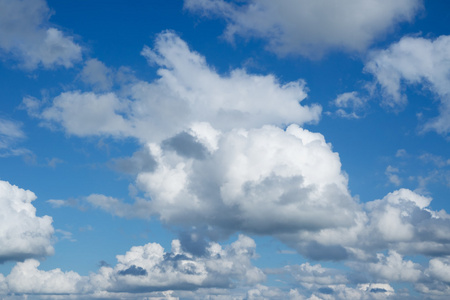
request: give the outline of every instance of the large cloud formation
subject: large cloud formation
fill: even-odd
[[[0,0],[0,52],[11,56],[19,61],[21,66],[26,69],[31,70],[41,66],[45,68],[52,68],[57,66],[72,67],[74,63],[81,60],[81,54],[82,48],[74,42],[72,37],[64,35],[59,29],[49,26],[48,21],[50,14],[49,8],[44,0]]]
[[[240,3],[222,0],[185,0],[185,9],[207,15],[216,15],[223,18],[227,21],[227,27],[225,31],[225,37],[231,41],[237,35],[245,37],[255,37],[267,40],[268,44],[268,49],[280,55],[293,54],[305,55],[311,57],[317,57],[329,50],[361,51],[366,49],[369,45],[399,22],[412,20],[416,13],[421,7],[421,1],[415,0],[386,1],[382,0],[350,0],[335,2],[320,0],[313,1],[303,0],[287,0],[273,1],[269,0],[257,1],[253,0],[239,1]]]
[[[157,64],[159,78],[153,82],[135,81],[124,86],[121,95],[111,92],[99,93],[74,91],[63,93],[55,98],[51,106],[39,111],[39,103],[28,97],[24,103],[31,114],[39,116],[43,121],[63,126],[67,133],[80,136],[99,135],[108,135],[118,137],[135,137],[144,142],[152,141],[159,142],[188,128],[197,122],[208,122],[215,128],[221,130],[229,130],[236,127],[253,128],[268,124],[280,125],[293,123],[300,124],[319,121],[321,110],[319,105],[305,106],[299,104],[306,98],[304,82],[300,80],[281,85],[273,75],[266,76],[249,74],[243,69],[232,70],[228,76],[221,76],[208,66],[204,57],[189,49],[186,43],[172,32],[164,32],[157,37],[154,49],[145,47],[141,53],[153,64]]]
[[[149,213],[158,213],[164,222],[196,225],[203,222],[220,228],[268,234],[273,233],[295,231],[300,229],[311,230],[352,225],[353,215],[356,206],[347,189],[347,179],[341,171],[338,154],[332,152],[322,135],[302,129],[294,124],[284,130],[271,126],[248,130],[235,130],[222,134],[216,143],[208,144],[197,143],[204,148],[203,157],[185,154],[186,144],[162,147],[153,144],[149,145],[151,152],[157,163],[155,171],[139,173],[136,180],[137,186],[141,188],[151,200],[151,207]],[[207,138],[214,141],[216,133]],[[199,141],[191,135],[193,141]]]
[[[132,204],[107,195],[92,194],[84,198],[90,204],[117,216],[131,218],[148,218],[155,216],[170,226],[182,225],[210,238],[225,237],[237,232],[274,236],[306,257],[316,260],[347,261],[351,274],[308,264],[273,271],[289,275],[303,286],[287,292],[261,285],[265,277],[261,270],[250,264],[255,243],[243,235],[236,243],[224,248],[202,236],[197,241],[184,237],[173,243],[171,252],[165,252],[158,243],[135,247],[119,258],[116,267],[104,267],[89,277],[79,277],[71,272],[53,271],[52,276],[73,279],[77,285],[67,285],[66,292],[99,297],[128,297],[130,293],[151,294],[176,290],[173,295],[193,299],[208,295],[222,295],[227,287],[238,286],[237,281],[249,283],[234,290],[237,299],[280,298],[302,299],[309,295],[311,299],[384,299],[390,297],[402,297],[389,283],[397,282],[413,284],[418,292],[439,295],[449,293],[446,272],[449,268],[450,240],[447,230],[450,218],[445,211],[434,211],[430,208],[431,198],[407,189],[399,189],[377,200],[360,203],[349,192],[347,175],[342,170],[339,156],[321,134],[300,127],[304,123],[318,121],[321,109],[316,105],[306,106],[302,103],[306,97],[304,84],[301,80],[282,85],[271,75],[250,75],[244,70],[234,70],[225,76],[217,74],[201,55],[189,49],[185,42],[171,32],[164,32],[157,39],[154,48],[145,47],[141,54],[158,67],[158,78],[151,83],[132,79],[120,86],[120,91],[106,91],[112,86],[113,74],[100,61],[91,61],[82,72],[86,82],[92,83],[96,92],[71,91],[63,93],[46,103],[28,97],[23,101],[29,113],[46,125],[62,129],[69,135],[86,136],[134,137],[142,146],[132,157],[113,160],[114,167],[136,177],[134,183],[140,192]],[[21,269],[31,270],[27,274],[39,273],[37,262],[31,260],[18,265],[12,274],[20,274]],[[407,255],[424,255],[430,258],[429,263],[417,264]],[[15,288],[8,275],[0,280],[6,290]],[[363,273],[364,278],[354,279]],[[46,293],[36,288],[36,293]]]
[[[52,226],[52,218],[48,216],[37,217],[35,207],[30,203],[37,198],[34,193],[28,190],[21,189],[5,181],[0,181],[0,217],[0,243],[2,246],[0,249],[0,262],[23,260],[27,258],[38,257],[42,257],[53,254],[54,250],[51,243],[51,240],[54,230]]]
[[[273,235],[305,255],[315,259],[339,259],[351,258],[363,260],[375,257],[375,252],[390,248],[403,254],[416,253],[437,256],[448,254],[447,236],[440,229],[432,232],[428,228],[444,228],[448,221],[446,212],[433,212],[428,207],[431,200],[409,190],[401,189],[381,199],[361,205],[350,195],[346,174],[342,171],[339,157],[321,134],[311,132],[291,123],[299,124],[319,120],[320,107],[313,105],[309,107],[299,104],[306,96],[302,81],[280,85],[273,76],[250,75],[243,70],[234,70],[227,76],[220,76],[206,63],[204,57],[190,50],[184,41],[171,32],[164,32],[157,38],[154,49],[145,47],[142,53],[150,62],[157,65],[159,78],[151,83],[135,80],[125,85],[120,93],[66,92],[56,97],[49,105],[42,107],[40,101],[27,98],[25,102],[31,114],[50,126],[62,126],[67,133],[80,136],[103,135],[117,137],[136,137],[144,146],[132,158],[115,161],[119,167],[136,176],[135,184],[146,196],[137,199],[133,205],[108,196],[93,194],[85,198],[93,205],[118,216],[146,218],[156,215],[165,223],[172,225],[211,226],[227,234],[237,231]]]

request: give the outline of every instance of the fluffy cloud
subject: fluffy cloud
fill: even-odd
[[[265,0],[261,1],[247,0],[240,4],[222,0],[185,0],[185,9],[207,15],[216,15],[223,18],[228,22],[224,37],[232,41],[235,35],[262,38],[268,40],[268,49],[280,55],[297,54],[313,57],[318,57],[328,50],[335,49],[349,51],[361,51],[365,49],[375,40],[387,32],[396,24],[403,21],[411,21],[416,13],[421,7],[421,1],[417,0],[411,1],[406,0],[396,1],[369,0],[359,1],[349,0],[332,3],[328,1],[288,0],[277,1]]]
[[[364,261],[377,259],[376,252],[388,249],[393,250],[401,254],[421,254],[433,256],[441,256],[450,254],[450,237],[445,229],[449,226],[450,218],[445,211],[436,212],[429,209],[431,198],[425,197],[405,188],[387,194],[383,199],[371,201],[364,204],[361,210],[355,210],[353,225],[347,228],[324,228],[314,232],[302,230],[290,233],[281,233],[277,235],[280,240],[295,248],[301,253],[313,259],[329,259],[333,260],[352,259]]]
[[[100,195],[91,195],[88,199],[91,203],[113,213],[132,216],[136,206],[143,208],[139,203],[147,205],[147,216],[157,214],[165,222],[172,224],[197,225],[213,225],[227,231],[243,230],[255,233],[271,234],[301,230],[316,230],[324,228],[352,226],[357,205],[350,195],[347,186],[347,178],[342,172],[339,158],[320,134],[311,132],[294,125],[289,126],[286,130],[271,126],[250,130],[233,130],[227,133],[219,133],[206,124],[202,124],[191,130],[180,144],[174,142],[148,145],[149,152],[157,164],[152,171],[141,172],[137,175],[136,184],[146,195],[149,200],[131,205]],[[195,136],[203,137],[203,143]],[[170,143],[170,147],[163,146]]]
[[[139,197],[132,205],[104,195],[91,195],[87,199],[93,205],[118,216],[146,218],[156,215],[168,225],[211,226],[226,234],[237,231],[270,235],[274,236],[306,256],[318,260],[324,259],[341,260],[350,258],[360,260],[376,259],[376,251],[391,249],[403,254],[422,254],[436,256],[448,254],[450,250],[450,236],[444,231],[450,221],[445,211],[435,212],[428,208],[432,199],[406,189],[400,189],[389,194],[382,199],[360,205],[349,194],[346,175],[341,170],[339,157],[326,142],[323,136],[292,125],[285,130],[272,126],[247,130],[243,129],[220,132],[207,123],[202,123],[159,144],[150,143],[135,156],[144,161],[152,161],[152,167],[146,170],[136,170],[136,185],[145,195],[145,199]]]
[[[68,272],[63,272],[59,269],[47,271],[38,270],[39,262],[33,259],[31,259],[18,263],[11,271],[9,275],[6,277],[5,282],[7,284],[9,293],[30,294],[63,294],[78,293],[78,286],[82,280],[82,277],[78,274],[72,271]]]
[[[71,294],[83,298],[109,297],[114,298],[123,293],[127,298],[136,293],[150,293],[156,291],[183,290],[195,290],[199,288],[230,288],[239,285],[254,285],[266,279],[262,271],[251,264],[251,259],[255,257],[255,243],[252,239],[241,235],[235,242],[230,245],[223,247],[216,243],[211,243],[207,246],[205,255],[199,257],[183,251],[179,240],[173,240],[171,252],[165,252],[161,245],[154,243],[133,247],[124,255],[117,255],[118,264],[114,267],[101,267],[99,271],[88,276],[82,276],[72,271],[64,272],[59,269],[44,271],[38,269],[39,262],[33,259],[17,264],[6,277],[0,277],[0,291],[5,294],[11,293],[26,294],[54,294],[58,295]]]
[[[40,65],[46,68],[51,68],[57,66],[72,67],[73,63],[81,60],[81,47],[73,42],[73,38],[66,36],[59,30],[48,25],[48,20],[50,16],[49,8],[44,0],[39,0],[35,1],[31,0],[0,0],[0,51],[19,60],[23,68],[30,69],[35,69]]]
[[[378,280],[383,279],[387,280],[389,282],[417,282],[421,276],[422,272],[420,265],[411,261],[405,261],[401,255],[394,251],[389,251],[388,257],[381,253],[377,254],[378,263],[369,263],[367,267],[367,265],[363,266],[363,268],[367,268],[368,272],[374,275]]]
[[[0,181],[0,217],[0,243],[2,246],[0,249],[0,263],[10,260],[21,260],[33,257],[40,257],[53,254],[53,248],[51,244],[51,238],[54,231],[52,224],[52,218],[48,216],[40,217],[36,217],[36,208],[30,203],[37,198],[31,191],[21,189],[4,181]]]
[[[404,253],[417,253],[441,255],[440,251],[447,252],[449,249],[449,236],[445,234],[440,230],[435,231],[432,229],[445,228],[448,222],[446,215],[438,216],[427,208],[431,202],[431,198],[425,197],[406,189],[401,189],[394,192],[390,193],[382,199],[369,202],[366,206],[370,220],[367,226],[367,235],[381,237],[378,240],[371,238],[370,246],[383,248],[396,249]],[[437,245],[441,250],[434,249]]]
[[[265,124],[273,124],[280,125],[294,123],[300,124],[318,121],[321,111],[319,105],[303,106],[299,103],[306,98],[304,82],[300,80],[281,85],[273,75],[252,75],[241,69],[232,70],[228,76],[220,76],[207,64],[204,57],[190,50],[185,42],[171,32],[164,32],[157,37],[154,49],[145,47],[142,53],[151,63],[157,65],[159,78],[153,82],[135,81],[124,86],[120,96],[113,93],[96,94],[91,92],[83,92],[75,91],[63,93],[54,99],[50,106],[40,111],[40,103],[30,98],[24,99],[24,105],[32,116],[36,116],[46,122],[63,126],[67,133],[80,136],[97,135],[103,134],[117,137],[132,136],[144,142],[152,141],[159,142],[191,127],[194,123],[207,122],[219,130],[229,130],[237,127],[248,128],[259,127]]]
[[[434,130],[442,134],[447,134],[450,130],[450,83],[448,73],[450,66],[450,55],[448,51],[450,44],[450,36],[441,36],[434,40],[422,38],[407,37],[403,38],[398,42],[392,45],[388,49],[373,52],[371,58],[366,65],[365,70],[371,73],[375,76],[377,83],[382,87],[384,94],[383,104],[394,109],[399,109],[404,107],[407,102],[407,96],[402,92],[404,85],[413,85],[418,84],[422,85],[438,96],[440,103],[440,114],[436,117],[426,122],[423,129],[426,130]]]

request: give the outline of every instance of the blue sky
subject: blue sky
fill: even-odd
[[[283,0],[88,1],[84,0],[0,0],[0,249],[0,299],[448,299],[450,292],[450,220],[448,200],[450,181],[450,41],[449,4],[444,1],[398,0],[329,1]]]

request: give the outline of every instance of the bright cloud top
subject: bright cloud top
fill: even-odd
[[[220,0],[185,0],[185,8],[191,11],[208,15],[212,14],[224,18],[227,22],[225,37],[230,40],[237,36],[262,38],[268,41],[268,49],[280,55],[297,54],[313,57],[317,57],[329,50],[361,51],[366,49],[373,41],[381,36],[398,23],[404,21],[411,21],[421,6],[421,1],[417,0],[412,1],[404,0],[398,1],[366,0],[360,1],[350,0],[335,2],[331,1],[285,0],[277,1],[265,0],[261,1],[247,0],[242,3]]]
[[[139,173],[136,180],[137,185],[151,198],[151,211],[158,213],[162,220],[171,223],[182,223],[196,225],[204,223],[228,229],[262,233],[284,232],[298,229],[315,230],[320,227],[351,226],[355,204],[347,189],[347,179],[340,169],[340,163],[338,155],[332,151],[321,135],[302,129],[292,124],[286,131],[272,126],[249,130],[234,130],[229,133],[224,133],[218,141],[217,150],[210,153],[205,148],[204,157],[185,156],[182,151],[183,147],[161,147],[150,145],[151,152],[157,163],[155,171]],[[317,220],[328,221],[318,223]]]
[[[81,47],[73,41],[72,37],[65,36],[58,28],[51,27],[47,24],[50,16],[50,12],[45,1],[41,0],[34,1],[32,0],[0,0],[0,51],[9,55],[18,60],[23,68],[31,70],[41,66],[45,68],[52,68],[57,66],[72,67],[74,63],[81,60]]]
[[[30,203],[37,198],[34,193],[28,190],[24,190],[12,185],[5,181],[0,181],[0,205],[2,209],[0,211],[0,243],[2,246],[0,250],[0,263],[11,260],[21,260],[33,257],[41,257],[53,254],[54,251],[52,246],[51,239],[54,232],[52,225],[52,218],[48,216],[40,217],[36,217],[36,208]]]

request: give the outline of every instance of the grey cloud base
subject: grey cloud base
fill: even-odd
[[[422,5],[420,0],[402,0],[394,1],[372,0],[363,0],[357,1],[349,0],[334,2],[319,0],[312,1],[304,0],[280,0],[276,1],[266,0],[259,1],[251,0],[239,1],[242,3],[236,4],[231,1],[219,0],[185,0],[185,9],[190,11],[208,16],[213,15],[225,19],[228,24],[223,35],[232,42],[236,36],[260,38],[267,42],[267,48],[281,56],[290,55],[302,55],[314,58],[318,58],[327,52],[333,50],[342,50],[352,52],[360,52],[366,49],[378,38],[399,22],[411,21]]]
[[[72,67],[74,63],[81,61],[82,57],[82,48],[74,42],[72,37],[64,35],[60,30],[50,26],[48,22],[50,15],[50,10],[44,0],[0,0],[0,54],[5,54],[15,60],[19,61],[19,66],[30,71],[38,67],[51,68],[61,66],[68,68]]]

